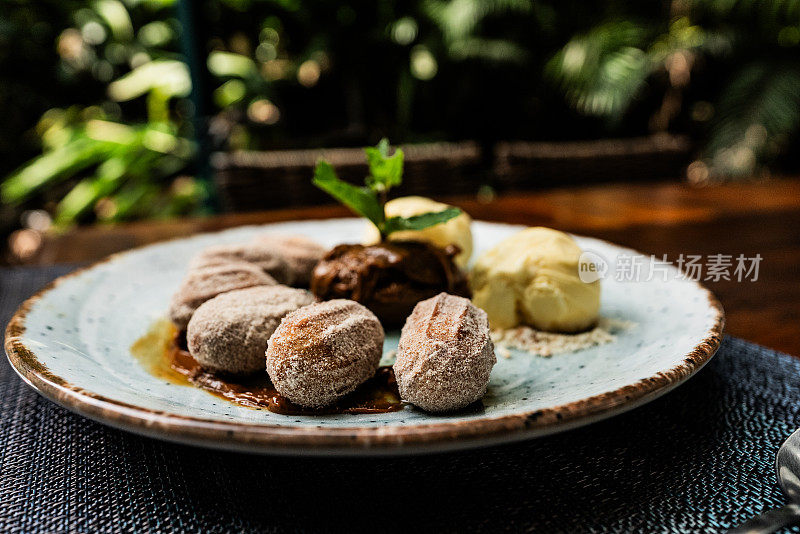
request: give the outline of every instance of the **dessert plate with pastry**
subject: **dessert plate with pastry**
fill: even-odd
[[[156,438],[225,449],[282,454],[400,454],[459,449],[533,438],[585,425],[630,410],[670,391],[693,375],[713,356],[721,340],[724,314],[712,293],[674,268],[614,244],[540,227],[532,228],[476,221],[460,209],[420,197],[386,198],[402,180],[403,154],[384,142],[365,150],[370,171],[363,187],[340,180],[330,163],[319,161],[313,182],[361,217],[243,227],[143,247],[120,254],[56,280],[21,306],[7,328],[5,346],[10,362],[23,379],[45,397],[77,413],[115,427]],[[619,268],[636,264],[635,272]]]

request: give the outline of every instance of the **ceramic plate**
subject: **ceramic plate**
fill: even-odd
[[[255,234],[265,232],[305,234],[327,245],[360,240],[364,227],[359,219],[283,223],[259,227],[245,227],[152,245],[115,255],[102,262],[59,279],[23,304],[8,326],[5,342],[8,358],[22,378],[45,397],[73,411],[112,426],[153,437],[212,447],[270,453],[318,454],[408,453],[462,448],[542,436],[597,421],[646,403],[685,381],[711,358],[719,345],[724,318],[721,307],[712,294],[696,282],[678,277],[678,271],[670,266],[667,275],[648,276],[648,261],[643,261],[640,279],[632,282],[608,275],[602,282],[602,315],[631,322],[635,325],[618,333],[616,342],[547,358],[513,350],[509,357],[498,357],[481,411],[452,415],[429,415],[410,406],[396,413],[362,415],[289,416],[240,407],[197,388],[169,383],[152,376],[130,353],[130,346],[165,315],[168,302],[184,274],[189,257],[209,245],[247,241]],[[475,222],[473,226],[476,255],[522,228],[517,226]],[[581,247],[614,264],[615,259],[634,255],[633,251],[596,239],[576,237]],[[387,332],[385,352],[396,348],[399,332]]]

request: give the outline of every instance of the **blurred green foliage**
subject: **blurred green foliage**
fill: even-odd
[[[113,221],[177,215],[201,211],[206,192],[204,186],[193,178],[179,174],[190,164],[194,148],[184,124],[187,115],[175,101],[187,96],[191,88],[187,68],[175,51],[179,26],[173,17],[171,0],[122,3],[116,0],[60,2],[12,2],[4,4],[0,37],[18,52],[0,57],[0,65],[14,64],[19,70],[2,69],[3,78],[23,79],[32,92],[44,95],[51,91],[49,98],[42,97],[42,103],[69,104],[47,110],[32,129],[43,152],[6,176],[0,187],[4,207],[46,207],[58,228],[86,220]],[[45,44],[58,58],[50,67],[51,81],[33,73],[31,68],[47,65],[47,54],[34,51],[42,46],[41,32],[51,39]],[[9,93],[0,93],[3,103],[26,99],[26,89],[19,87]],[[25,65],[24,57],[32,54],[23,47],[32,46],[39,65]],[[7,140],[1,147],[13,155],[16,146]],[[56,93],[67,89],[71,98],[62,101]]]
[[[699,144],[698,159],[689,167],[689,178],[696,182],[755,174],[766,165],[790,166],[798,163],[789,148],[798,138],[800,114],[800,0],[680,0],[653,2],[550,0],[352,0],[344,2],[309,2],[302,0],[193,0],[208,26],[200,29],[213,86],[208,89],[214,108],[210,129],[215,149],[362,146],[387,135],[398,142],[468,138],[488,144],[501,139],[567,139],[633,135],[665,131],[690,134]],[[0,172],[8,175],[0,189],[6,217],[31,207],[48,209],[57,225],[201,213],[208,194],[193,165],[191,81],[178,46],[182,31],[172,0],[9,0],[0,4],[0,119],[6,127],[0,135]]]
[[[0,185],[0,193],[6,203],[17,204],[22,203],[44,187],[53,187],[63,180],[81,176],[55,206],[55,223],[59,226],[69,225],[95,210],[94,216],[107,221],[180,214],[195,205],[203,193],[200,185],[190,178],[178,178],[171,182],[172,187],[165,192],[162,186],[164,178],[172,177],[186,166],[192,152],[192,144],[178,135],[173,124],[155,121],[143,125],[131,126],[109,120],[100,113],[91,118],[84,112],[53,110],[40,121],[45,152],[11,175]]]
[[[800,134],[800,0],[684,0],[667,2],[668,16],[657,20],[628,17],[625,10],[613,10],[605,20],[570,39],[547,64],[548,77],[557,83],[572,106],[584,114],[603,118],[614,124],[649,96],[651,100],[650,131],[689,130],[696,134],[701,148],[700,158],[689,167],[689,179],[700,182],[731,177],[750,177],[787,153]]]

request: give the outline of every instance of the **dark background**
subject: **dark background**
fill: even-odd
[[[61,229],[76,225],[281,207],[326,201],[307,185],[320,148],[341,149],[374,144],[385,135],[395,144],[422,146],[415,156],[409,149],[409,183],[401,193],[490,195],[508,190],[545,188],[604,181],[686,180],[698,185],[796,172],[800,101],[800,0],[680,0],[655,2],[492,0],[447,0],[316,2],[301,0],[103,0],[99,1],[11,0],[0,7],[0,175],[6,176],[0,188],[0,227],[15,251],[15,231]],[[334,152],[350,178],[358,181],[363,173],[359,152]]]

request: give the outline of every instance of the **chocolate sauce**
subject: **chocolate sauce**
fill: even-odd
[[[355,300],[372,310],[385,326],[401,326],[418,302],[444,292],[464,296],[470,296],[465,275],[453,261],[460,250],[456,245],[440,248],[423,242],[409,241],[397,241],[368,246],[353,244],[338,245],[328,252],[317,265],[312,275],[311,289],[318,298],[325,300],[340,298]]]
[[[236,404],[257,409],[267,409],[273,412],[286,415],[357,414],[376,414],[401,410],[404,405],[401,400],[392,368],[388,366],[380,367],[375,375],[350,394],[340,399],[334,404],[321,409],[310,409],[295,404],[278,392],[271,383],[266,372],[248,377],[229,376],[204,370],[185,348],[184,334],[176,331],[173,325],[159,323],[131,347],[132,352],[149,370],[155,376],[180,385],[193,385]]]

